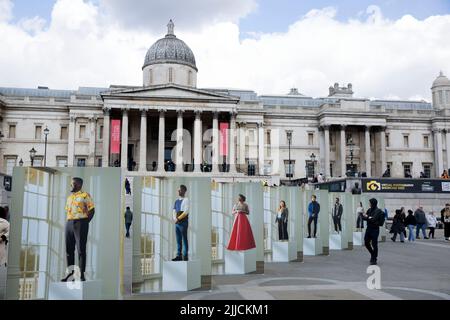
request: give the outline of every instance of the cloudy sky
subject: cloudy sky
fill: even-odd
[[[431,84],[441,69],[445,74],[450,75],[450,0],[345,0],[339,1],[317,0],[132,0],[0,0],[0,86],[28,87],[47,86],[60,89],[75,89],[81,86],[108,87],[112,84],[142,85],[141,69],[146,51],[154,41],[165,35],[167,22],[171,17],[175,23],[175,34],[189,45],[195,54],[199,71],[198,86],[203,88],[218,87],[252,89],[261,94],[287,93],[291,87],[297,87],[302,94],[315,97],[327,95],[329,86],[338,81],[341,85],[352,83],[356,96],[374,98],[422,99],[429,100]]]

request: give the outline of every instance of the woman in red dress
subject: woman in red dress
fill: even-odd
[[[252,231],[251,226],[247,217],[249,210],[248,205],[245,203],[246,197],[240,193],[238,201],[233,207],[233,213],[235,216],[231,234],[227,248],[229,250],[234,250],[238,251],[251,249],[256,248],[256,246]]]

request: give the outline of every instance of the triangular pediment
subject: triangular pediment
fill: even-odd
[[[143,99],[147,98],[152,99],[177,99],[200,100],[210,100],[228,102],[239,102],[239,97],[228,95],[219,94],[214,92],[193,88],[175,85],[164,85],[162,86],[158,86],[134,88],[128,88],[115,90],[102,94],[103,98],[128,98]]]

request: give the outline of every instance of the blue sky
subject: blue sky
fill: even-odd
[[[410,14],[419,19],[423,19],[432,15],[450,14],[450,0],[356,0],[343,0],[339,1],[321,0],[257,0],[258,5],[258,9],[244,18],[240,20],[240,28],[242,33],[251,32],[281,32],[286,31],[287,27],[298,19],[312,9],[330,6],[335,6],[338,10],[336,19],[344,21],[351,17],[357,17],[364,12],[369,5],[376,5],[380,7],[384,16],[390,19],[396,19],[406,14]],[[41,0],[37,1],[23,0],[14,0],[14,13],[15,21],[28,17],[33,17],[37,15],[49,21],[52,8],[56,0]],[[94,3],[98,1],[93,0]]]

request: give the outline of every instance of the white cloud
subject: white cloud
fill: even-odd
[[[13,5],[12,1],[10,0],[0,0],[0,23],[5,22],[7,22],[12,19],[13,15],[12,13]]]
[[[386,20],[378,8],[371,6],[363,16],[342,23],[336,19],[336,8],[327,8],[311,11],[289,27],[288,31],[283,33],[255,33],[252,38],[240,40],[240,31],[235,19],[246,14],[249,9],[241,8],[242,14],[235,13],[219,21],[214,16],[209,24],[205,17],[201,28],[182,28],[175,19],[177,36],[185,41],[194,52],[199,70],[198,81],[199,87],[224,87],[253,89],[260,94],[285,93],[292,87],[298,87],[300,92],[313,96],[327,96],[329,86],[336,82],[343,84],[352,83],[356,96],[384,98],[389,97],[424,99],[429,100],[431,83],[441,69],[450,77],[450,43],[447,38],[450,33],[450,15],[430,17],[422,21],[408,15],[396,20]],[[124,28],[98,6],[82,0],[58,0],[55,5],[47,28],[43,29],[40,19],[23,23],[0,22],[0,47],[7,50],[0,50],[0,86],[34,87],[45,85],[55,88],[73,89],[79,86],[108,86],[112,84],[125,84],[140,85],[142,81],[141,69],[146,51],[152,43],[165,34],[166,14],[170,16],[172,10],[162,8],[158,15],[162,17],[159,35],[137,28]],[[10,1],[0,0],[0,16],[12,15],[4,4]]]

